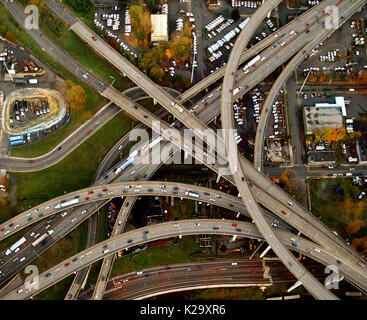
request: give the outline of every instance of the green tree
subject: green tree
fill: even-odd
[[[231,18],[236,21],[236,20],[240,19],[240,13],[238,8],[235,8],[231,13]]]

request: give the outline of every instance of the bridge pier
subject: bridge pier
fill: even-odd
[[[261,253],[260,258],[263,258],[266,254],[271,248],[271,247],[269,244],[266,249]]]
[[[302,282],[300,281],[298,281],[286,291],[289,293],[290,292],[301,285],[302,285]]]

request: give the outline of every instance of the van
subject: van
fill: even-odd
[[[110,250],[108,248],[104,250],[103,253],[105,253],[105,254],[109,252]]]

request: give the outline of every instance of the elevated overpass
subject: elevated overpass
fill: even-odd
[[[118,236],[102,242],[67,259],[39,275],[39,285],[38,289],[26,289],[24,285],[18,287],[2,298],[6,300],[14,300],[26,299],[51,286],[76,271],[99,260],[108,255],[127,248],[140,245],[149,242],[182,235],[211,234],[234,235],[260,239],[264,239],[253,224],[229,220],[198,219],[200,220],[185,220],[163,223],[124,233]],[[308,240],[292,235],[296,241],[297,247],[293,246],[288,232],[278,231],[277,234],[288,247],[307,256],[325,265],[336,264],[336,259],[326,251],[322,249],[315,251],[315,247],[313,243]],[[349,274],[354,271],[346,265],[342,264],[338,265],[340,271],[344,274]],[[146,239],[143,239],[144,231],[148,231]],[[231,224],[237,224],[236,228]],[[22,288],[22,292],[17,291]],[[108,252],[104,251],[109,248]]]

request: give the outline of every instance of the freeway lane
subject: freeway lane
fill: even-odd
[[[190,263],[156,267],[142,270],[143,275],[138,275],[134,272],[118,276],[108,281],[106,285],[107,289],[103,298],[106,300],[119,300],[146,299],[157,295],[186,290],[192,290],[201,288],[226,287],[237,287],[253,285],[270,285],[276,283],[291,283],[297,280],[288,271],[279,260],[239,260],[229,260],[204,263]],[[325,267],[314,262],[309,261],[305,265],[320,280],[324,280],[325,276],[324,271]],[[78,300],[84,300],[89,299],[89,291],[85,291],[78,298]],[[270,267],[269,277],[264,277],[264,266]],[[237,265],[232,265],[232,261],[236,261]]]
[[[130,182],[123,182],[104,185],[93,186],[64,195],[45,202],[28,210],[0,225],[0,241],[16,232],[30,225],[48,217],[58,212],[62,212],[68,209],[101,200],[107,200],[111,198],[125,196],[167,196],[180,197],[214,204],[236,212],[242,212],[248,216],[247,211],[241,202],[237,197],[215,190],[199,186],[186,184],[162,181],[134,181]],[[75,199],[79,202],[62,207],[64,199],[68,201]],[[190,189],[193,195],[189,194]],[[10,223],[14,225],[9,227]],[[11,232],[6,234],[7,230]],[[33,219],[29,220],[30,216]]]
[[[120,105],[123,103],[119,102],[119,106]],[[263,183],[264,183],[264,182],[263,181]],[[275,188],[275,190],[276,190],[276,189]],[[279,193],[279,190],[278,191]],[[275,192],[275,194],[276,194],[276,193]],[[284,195],[283,194],[283,196],[284,196]],[[285,203],[285,202],[284,201],[284,203]]]
[[[13,171],[24,171],[42,169],[52,165],[66,156],[73,148],[68,147],[68,144],[74,145],[70,140],[63,148],[63,153],[49,154],[49,158],[43,157],[40,159],[25,159],[17,158],[13,160],[13,157],[5,158],[0,158],[0,161],[3,160],[3,167]],[[59,62],[66,62],[66,67],[78,65],[78,63],[68,56],[59,51],[58,47],[45,37],[40,37],[39,32],[27,30],[43,48],[51,48],[50,53],[57,61],[57,57],[63,58]],[[98,90],[105,88],[108,85],[94,76],[86,79],[81,76],[89,73],[86,69],[80,66],[71,70],[82,80],[86,82],[93,87]],[[241,59],[242,62],[264,49],[275,41],[274,36],[269,36],[242,54]],[[296,19],[277,31],[279,40],[292,29],[300,17],[309,17],[311,13],[315,11],[321,4],[309,10]],[[7,3],[8,8],[19,22],[25,21],[25,16],[21,8],[14,3]],[[195,94],[204,89],[198,84],[187,91],[178,98],[182,103],[186,101]],[[209,76],[203,80],[203,84],[204,88],[220,78],[224,69],[220,68],[215,74]],[[123,92],[131,99],[137,99],[145,97],[135,89],[133,88]],[[64,17],[68,17],[71,24],[77,20],[68,12],[62,10],[58,13]],[[83,132],[79,131],[72,137],[76,140],[81,141],[86,139]],[[99,120],[102,125],[107,121]],[[219,107],[215,115],[218,113],[220,108]],[[42,160],[43,164],[37,163]],[[169,90],[171,94],[175,91]],[[169,89],[165,88],[166,92]],[[55,147],[54,151],[58,150]],[[219,78],[216,77],[218,73]],[[207,109],[209,110],[210,104]]]
[[[257,28],[259,23],[264,19],[268,12],[281,2],[268,0],[261,5],[256,11],[249,22],[240,33],[236,41],[226,66],[224,78],[221,102],[222,128],[226,130],[224,136],[227,154],[231,170],[233,176],[244,203],[259,230],[272,249],[288,269],[304,286],[315,298],[320,299],[334,300],[338,299],[309,272],[305,268],[288,250],[282,243],[264,217],[257,204],[244,177],[244,168],[238,162],[238,157],[239,153],[237,149],[236,140],[233,130],[229,130],[234,128],[233,103],[233,93],[235,82],[234,76],[239,64],[241,53],[247,45],[253,32]]]
[[[261,235],[253,224],[229,220],[203,219],[205,220],[186,220],[163,223],[127,232],[108,240],[104,241],[65,260],[39,276],[39,285],[38,289],[25,289],[23,284],[2,298],[5,299],[26,299],[51,286],[74,272],[107,256],[120,250],[139,245],[149,242],[181,235],[212,234],[235,235],[259,239],[263,239]],[[309,257],[325,265],[335,265],[336,261],[334,257],[324,250],[316,248],[313,243],[297,236],[292,236],[296,241],[291,240],[289,232],[278,231],[277,234],[288,247]],[[353,269],[343,263],[338,265],[340,272],[347,275],[354,273]],[[148,231],[147,238],[143,239],[144,231]],[[239,227],[232,227],[234,222]],[[296,247],[291,243],[297,243]],[[21,292],[17,291],[20,289],[24,290]]]
[[[138,85],[143,86],[146,91],[164,106],[168,110],[172,113],[183,123],[189,126],[191,129],[200,127],[203,131],[205,128],[197,119],[184,109],[180,112],[175,100],[172,99],[153,83],[142,73],[127,61],[121,57],[111,48],[100,39],[94,42],[91,38],[93,33],[84,25],[80,21],[73,25],[76,27],[72,29],[85,41],[102,54],[113,64],[123,72],[133,79]],[[261,181],[262,189],[268,190],[272,189],[276,192],[273,193],[274,198],[284,199],[282,202],[286,203],[291,200],[285,193],[275,186],[262,175],[258,172],[248,163],[242,157],[241,161],[246,168],[246,175],[256,177],[255,181]],[[271,61],[270,59],[260,66],[266,70],[274,66],[273,60],[280,62],[290,58],[295,47],[292,45],[291,49],[285,47],[279,52],[284,52],[283,56],[279,56],[279,54],[273,55]],[[358,257],[358,255],[351,249],[339,238],[334,235],[324,227],[323,231],[328,234],[328,237],[336,241],[348,251]],[[109,88],[104,91],[104,95],[116,103],[118,103],[118,93]],[[303,214],[303,219],[310,219],[310,216],[305,214],[304,209],[297,204],[292,210],[299,214]],[[355,2],[352,6],[354,11],[364,2]],[[202,131],[197,132],[199,137],[203,138]],[[56,12],[62,10],[60,7],[55,7]],[[142,118],[140,113],[140,118],[142,122],[147,123]],[[260,80],[264,75],[264,71],[260,75]],[[320,223],[314,219],[313,223]],[[260,71],[260,68],[256,70]],[[209,144],[212,147],[216,147]],[[289,198],[286,200],[283,198]]]
[[[262,168],[263,166],[264,143],[266,128],[270,118],[271,112],[270,114],[271,107],[274,102],[278,93],[283,85],[291,75],[300,63],[309,55],[313,48],[321,42],[331,34],[325,29],[315,37],[294,57],[292,59],[278,77],[276,81],[272,87],[269,93],[263,106],[263,111],[261,114],[259,122],[257,128],[255,140],[254,157],[254,166],[258,168]],[[346,19],[342,19],[340,25],[346,22],[348,20]]]

